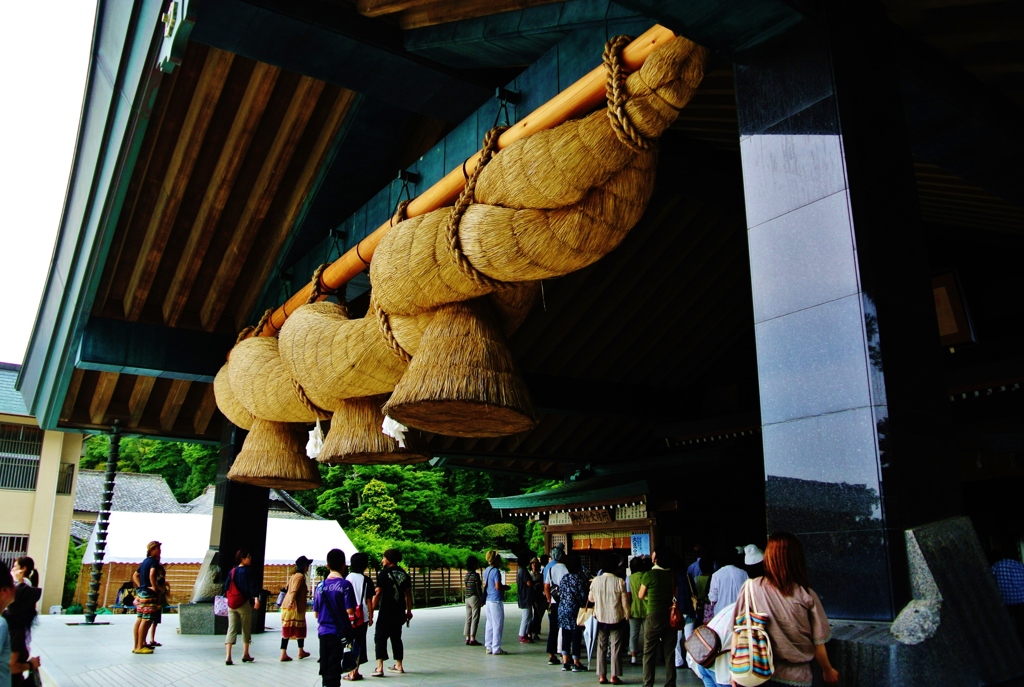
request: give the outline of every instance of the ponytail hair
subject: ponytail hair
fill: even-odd
[[[24,557],[20,557],[15,560],[16,564],[24,571],[24,578],[28,580],[33,587],[39,587],[39,574],[35,567],[34,561],[31,557],[25,556]]]

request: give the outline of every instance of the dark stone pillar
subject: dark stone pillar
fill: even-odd
[[[947,463],[939,434],[945,399],[940,384],[938,335],[927,262],[927,247],[919,222],[911,156],[883,7],[877,4],[837,0],[819,3],[819,14],[781,40],[736,60],[735,73],[751,268],[766,478],[768,531],[788,530],[799,535],[807,549],[812,585],[820,593],[831,617],[890,620],[909,599],[903,529],[957,513],[955,470]]]
[[[225,429],[222,437],[215,496],[214,528],[219,525],[219,564],[224,574],[235,564],[235,553],[240,549],[248,549],[252,555],[251,570],[258,585],[262,589],[266,546],[267,521],[269,508],[269,489],[231,481],[226,476],[245,439],[246,431],[225,421]],[[253,614],[252,632],[257,634],[263,631],[265,606]]]

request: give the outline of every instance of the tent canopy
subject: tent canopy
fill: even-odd
[[[104,563],[141,562],[145,557],[147,544],[154,539],[162,543],[162,563],[201,563],[209,547],[212,515],[193,514],[114,512],[110,513]],[[269,518],[267,524],[267,535],[265,565],[291,565],[300,556],[305,555],[319,565],[325,564],[326,552],[333,548],[340,548],[349,559],[356,549],[339,524],[333,520],[320,520]],[[95,548],[97,531],[94,526],[83,559],[83,564],[92,564],[95,560]]]

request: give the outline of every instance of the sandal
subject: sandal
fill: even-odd
[[[291,657],[286,655],[286,656],[280,658],[280,661],[283,662],[288,662],[293,660]]]
[[[603,676],[599,676],[598,683],[601,684],[609,684],[609,681]]]
[[[370,674],[370,677],[380,678],[384,678],[385,676],[384,672],[382,671],[375,671]]]
[[[244,657],[240,660],[244,663],[250,663],[255,661],[254,657]]]
[[[400,673],[405,673],[404,668],[400,668],[396,665],[394,665],[389,668],[388,669],[389,672]]]
[[[622,680],[618,677],[616,676],[611,678],[611,684],[616,685],[620,685],[624,684]]]

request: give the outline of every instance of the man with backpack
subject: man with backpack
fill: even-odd
[[[392,672],[404,673],[403,661],[404,655],[404,648],[402,640],[402,626],[411,620],[413,603],[410,577],[407,572],[397,566],[401,559],[401,553],[396,549],[388,549],[382,554],[382,568],[378,574],[375,595],[371,606],[378,612],[375,629],[375,644],[376,668],[371,677],[384,677],[384,661],[388,659],[387,645],[390,640],[396,663],[388,669]]]

